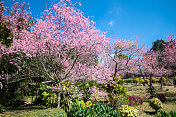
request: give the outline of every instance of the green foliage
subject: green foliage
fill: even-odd
[[[138,83],[140,82],[140,79],[138,78],[135,79],[137,84]]]
[[[47,85],[42,84],[41,84],[39,89],[38,87],[38,96],[35,101],[34,103],[37,104],[46,105],[44,106],[51,107],[56,107],[57,105],[57,97],[56,92],[54,92],[50,89],[45,86]]]
[[[65,109],[65,112],[67,112],[71,110],[72,108],[72,106],[73,102],[68,98],[63,99],[62,97],[61,102],[61,107],[64,111]]]
[[[126,80],[120,79],[116,81],[116,83],[121,85],[126,81],[128,80],[124,79]]]
[[[153,44],[153,48],[152,46],[151,50],[156,51],[163,51],[165,47],[164,43],[165,44],[167,43],[165,41],[161,39],[161,40],[154,41]]]
[[[154,111],[157,111],[163,107],[162,102],[157,98],[153,97],[152,99],[149,99],[149,103],[152,108],[156,110]]]
[[[145,80],[141,78],[140,81],[140,82],[145,83]]]
[[[92,105],[91,101],[84,102],[83,100],[80,101],[76,99],[76,101],[75,105],[78,107],[82,107],[84,109],[88,107],[92,106]]]
[[[155,78],[152,78],[152,82],[154,83],[159,82],[159,79]]]
[[[176,117],[176,112],[171,111],[168,113],[165,111],[160,110],[157,112],[157,116],[160,117]]]
[[[0,99],[0,104],[1,104],[6,107],[17,107],[23,104],[24,104],[23,99],[23,97],[21,93],[22,93],[21,90],[20,82],[14,82],[16,83],[5,84],[4,82],[3,87],[0,91],[0,96],[1,94]]]
[[[73,95],[73,91],[74,89],[72,83],[69,81],[65,81],[61,83],[64,84],[62,86],[61,101],[61,108],[65,110],[65,112],[67,112],[71,110],[72,108],[72,104],[73,104],[71,95],[72,96]]]
[[[112,117],[118,117],[118,113],[114,110],[112,109],[114,108],[110,107],[106,104],[102,104],[98,102],[94,103],[96,104],[91,104],[93,105],[85,108],[82,108],[82,104],[80,107],[74,104],[71,111],[68,113],[68,117],[101,117],[99,116],[104,117],[109,117],[107,116]]]
[[[51,107],[55,106],[57,102],[57,97],[56,93],[50,93],[52,92],[49,93],[45,91],[40,95],[42,95],[42,99],[45,103],[46,106]]]
[[[3,112],[7,110],[1,103],[0,106],[0,112]]]
[[[133,79],[124,79],[124,82],[127,83],[134,83],[136,81]]]
[[[0,70],[0,74],[10,74],[8,75],[16,73],[19,69],[18,68],[14,63],[13,65],[14,61],[16,63],[18,62],[12,59],[16,59],[14,58],[19,57],[21,56],[16,54],[13,54],[9,55],[3,55],[0,59],[0,67],[1,65]]]
[[[122,53],[119,53],[119,54],[115,56],[121,59],[128,59],[128,56]]]
[[[118,109],[120,116],[121,117],[138,117],[139,115],[139,114],[138,110],[133,107],[126,105],[122,105],[122,107]]]
[[[117,94],[126,95],[126,87],[121,85],[118,85],[114,86],[113,90],[114,94]]]
[[[122,85],[124,81],[125,80],[120,80],[122,79],[118,80],[116,77],[112,76],[113,77],[113,81],[116,83],[108,83],[106,87],[105,86],[106,93],[107,91],[110,95],[113,91],[113,94],[118,95],[118,94],[125,95],[126,95],[126,88],[127,87],[123,86]]]
[[[77,82],[76,83],[77,88],[78,86],[79,91],[83,93],[83,97],[84,101],[85,101],[89,100],[92,94],[92,91],[90,90],[94,85],[95,83],[86,79],[82,79],[84,80],[81,80]]]
[[[129,103],[128,97],[123,95],[118,94],[118,95],[113,96],[109,98],[112,106],[113,104],[114,106],[114,108],[118,108],[122,106],[120,105],[128,105]]]
[[[159,77],[159,81],[161,81],[161,78],[163,82],[167,80],[166,79],[165,77]]]

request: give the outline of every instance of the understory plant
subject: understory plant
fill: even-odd
[[[166,102],[167,100],[165,95],[163,94],[158,94],[157,96],[158,100],[159,98],[161,102]]]
[[[149,103],[152,108],[155,109],[156,112],[163,107],[162,102],[157,98],[153,97],[152,99],[149,99]]]
[[[136,106],[144,103],[143,102],[143,101],[141,97],[133,95],[129,96],[127,98],[129,101],[129,105],[132,106]]]
[[[0,112],[3,112],[7,110],[6,107],[4,107],[1,103],[0,106]]]
[[[176,117],[176,112],[174,112],[171,110],[170,112],[162,111],[164,110],[160,110],[157,112],[157,116],[160,117]]]
[[[120,107],[122,106],[120,105],[128,105],[129,104],[129,100],[128,100],[127,96],[122,95],[118,94],[119,95],[115,95],[110,98],[110,102],[112,106],[113,104],[115,109],[116,109]]]
[[[92,92],[90,89],[94,86],[94,82],[87,80],[89,79],[84,79],[82,80],[81,80],[77,82],[76,81],[76,85],[78,88],[79,92],[82,92],[84,101],[85,101],[89,100],[90,96],[91,98]]]
[[[138,117],[139,116],[139,112],[136,108],[126,105],[122,105],[122,107],[118,109],[120,116],[121,117]]]
[[[90,105],[88,106],[89,105],[85,103],[85,105],[87,105],[87,107],[84,106],[83,101],[79,102],[83,104],[80,104],[80,106],[76,104],[75,103],[72,107],[72,109],[69,113],[68,111],[68,117],[101,117],[99,116],[104,117],[118,117],[118,112],[112,109],[114,108],[109,106],[110,105],[99,103],[100,102],[92,103],[91,107]]]

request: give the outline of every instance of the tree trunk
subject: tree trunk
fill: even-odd
[[[60,108],[60,100],[61,92],[59,90],[57,96],[58,96],[57,99],[57,108]]]
[[[62,87],[61,83],[59,83],[59,86],[57,96],[57,108],[60,108],[61,97]]]
[[[152,85],[152,76],[150,74],[150,88]]]
[[[117,65],[119,64],[116,63],[115,67],[114,78],[116,76],[117,72]]]
[[[161,90],[163,87],[162,79],[163,81],[163,79],[162,76],[160,80],[162,81],[160,81],[161,85]]]

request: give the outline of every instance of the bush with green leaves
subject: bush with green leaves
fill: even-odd
[[[121,117],[138,117],[139,115],[139,111],[133,107],[126,105],[122,105],[122,107],[118,109],[120,116]]]
[[[135,83],[135,80],[133,79],[124,79],[124,82],[127,83]]]
[[[123,105],[129,105],[129,102],[128,97],[123,95],[117,94],[118,95],[111,96],[109,99],[109,100],[112,106],[113,104],[115,109],[117,108],[120,108],[122,104]]]
[[[157,112],[157,116],[160,117],[176,117],[176,112],[170,111],[169,113],[165,111],[160,110]]]
[[[82,79],[84,80],[80,80],[75,83],[75,84],[78,88],[79,92],[80,92],[84,95],[82,96],[84,100],[85,101],[89,100],[93,92],[90,90],[95,84],[95,82],[91,81],[90,81],[87,79]]]
[[[68,117],[101,117],[99,116],[104,117],[118,117],[118,112],[114,110],[113,109],[113,108],[106,104],[102,104],[98,102],[94,103],[92,103],[92,106],[84,107],[83,108],[82,104],[80,104],[80,108],[77,104],[75,104],[72,106],[72,110],[69,112],[68,113]],[[79,103],[83,103],[82,101]]]
[[[49,88],[48,89],[46,85],[42,84],[40,84],[40,87],[38,89],[38,96],[35,100],[34,104],[38,104],[47,106],[48,107],[56,107],[57,105],[57,97],[56,92],[52,91],[53,90]]]
[[[113,91],[113,94],[118,95],[118,94],[122,95],[126,95],[127,94],[126,91],[126,87],[119,84],[109,84],[111,83],[107,84],[107,87],[105,87],[106,92],[110,94],[112,94]]]
[[[65,112],[67,112],[71,110],[73,102],[72,103],[73,97],[72,98],[73,93],[74,89],[75,90],[72,82],[67,80],[62,82],[62,87],[61,100],[60,105],[61,103],[61,108],[65,110]]]
[[[80,101],[76,99],[75,101],[77,102],[73,103],[78,107],[82,107],[84,109],[88,107],[92,106],[92,102],[90,101],[85,102],[82,100],[80,100]]]
[[[152,108],[156,110],[154,111],[157,111],[163,107],[162,102],[157,98],[153,97],[152,99],[149,99],[149,103]]]
[[[7,110],[6,107],[4,107],[1,103],[0,106],[0,112],[3,112]]]
[[[51,107],[57,106],[56,105],[57,101],[57,97],[56,93],[53,93],[49,92],[49,93],[45,91],[41,94],[43,96],[42,100],[44,101],[46,106]]]

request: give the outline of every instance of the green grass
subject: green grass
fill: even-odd
[[[44,107],[34,107],[25,109],[24,108],[20,110],[9,110],[1,114],[0,113],[0,117],[67,117],[67,116],[64,110],[56,108],[49,109],[51,108],[45,109],[41,109]]]

